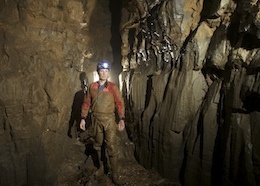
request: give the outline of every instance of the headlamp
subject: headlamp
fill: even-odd
[[[108,68],[108,64],[107,63],[103,63],[103,67],[106,68]]]
[[[106,62],[99,62],[97,66],[97,71],[101,69],[106,69],[110,70],[110,65]]]

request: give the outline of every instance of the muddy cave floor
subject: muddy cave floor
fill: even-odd
[[[81,163],[76,168],[74,163],[73,156],[71,161],[67,162],[63,168],[61,169],[66,170],[67,174],[64,174],[63,178],[60,179],[56,185],[81,186],[113,186],[117,185],[112,182],[110,173],[105,174],[98,177],[94,176],[94,172],[98,169],[94,165],[92,157],[86,155],[86,161]],[[119,179],[122,186],[174,186],[175,184],[168,180],[163,178],[153,169],[148,170],[141,166],[135,159],[131,159],[127,158],[129,159],[121,161],[121,166],[120,177]],[[83,153],[83,149],[86,149],[84,144],[78,141],[74,143]]]

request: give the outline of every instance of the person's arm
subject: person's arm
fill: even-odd
[[[85,100],[84,101],[81,108],[81,117],[80,128],[85,131],[86,130],[85,126],[86,124],[86,120],[85,122],[86,117],[87,117],[91,102],[90,93],[90,89],[88,89]]]
[[[125,127],[125,108],[123,98],[118,87],[114,84],[113,88],[113,92],[116,106],[117,111],[120,121],[119,119],[118,127],[119,131],[123,131]]]

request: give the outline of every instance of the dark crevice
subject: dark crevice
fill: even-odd
[[[121,60],[121,43],[122,43],[120,34],[119,30],[121,19],[122,0],[110,0],[109,7],[111,14],[111,39],[110,43],[112,47],[114,63],[113,64],[113,68],[116,74],[118,74],[122,71]]]

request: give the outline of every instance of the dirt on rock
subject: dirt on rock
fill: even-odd
[[[155,170],[151,169],[152,170],[147,170],[136,162],[130,161],[126,161],[122,163],[122,167],[121,174],[119,179],[121,183],[121,184],[118,185],[127,186],[168,186],[175,185],[172,183],[168,180],[162,178]],[[117,185],[113,183],[111,178],[111,174],[110,173],[97,177],[94,176],[94,171],[95,173],[96,169],[91,158],[88,158],[87,161],[80,166],[79,169],[75,175],[67,177],[62,181],[57,184],[58,185],[62,185],[95,186],[114,186]]]
[[[118,185],[127,186],[172,186],[177,185],[168,180],[163,178],[153,169],[147,170],[137,162],[134,156],[134,144],[128,139],[127,134],[121,134],[122,144],[122,153],[120,157],[120,161],[121,169],[119,179],[120,184],[116,184]],[[73,185],[74,186],[116,186],[112,181],[112,176],[109,168],[105,169],[105,174],[98,177],[94,177],[94,173],[97,169],[95,165],[95,161],[91,153],[91,147],[89,147],[84,140],[82,142],[78,141],[74,144],[80,147],[80,149],[85,148],[85,153],[86,157],[85,161],[79,163],[77,168],[74,163],[69,161],[65,163],[62,168],[62,175],[59,180],[55,185],[69,186]],[[78,169],[73,171],[72,169]],[[70,158],[73,159],[73,157]]]

